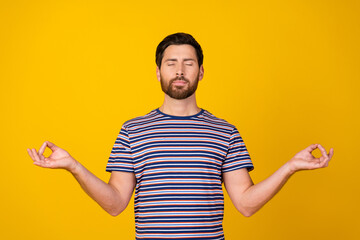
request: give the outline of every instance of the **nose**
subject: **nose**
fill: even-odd
[[[183,68],[182,64],[179,64],[178,68],[176,70],[176,75],[179,76],[183,76],[184,75]]]

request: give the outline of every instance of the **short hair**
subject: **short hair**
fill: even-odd
[[[202,49],[199,43],[195,40],[193,36],[189,34],[181,32],[180,32],[173,34],[169,35],[162,40],[157,47],[156,52],[156,58],[155,60],[158,67],[161,68],[161,63],[163,58],[164,52],[167,47],[171,45],[177,45],[188,44],[194,47],[196,52],[199,68],[203,63],[203,54]]]

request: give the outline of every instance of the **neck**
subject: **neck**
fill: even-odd
[[[197,114],[201,109],[197,106],[196,100],[195,93],[193,95],[185,99],[180,100],[174,99],[165,94],[165,98],[163,103],[159,110],[164,113],[169,115],[178,116],[189,116]]]

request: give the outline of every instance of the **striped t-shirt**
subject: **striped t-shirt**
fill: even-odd
[[[108,171],[117,171],[134,172],[136,179],[135,199],[134,199],[136,235],[136,239],[157,240],[173,240],[186,239],[219,240],[224,238],[222,223],[223,219],[224,203],[222,187],[222,173],[243,168],[253,170],[253,165],[245,145],[236,127],[223,120],[216,117],[204,109],[195,115],[182,117],[163,114],[158,108],[143,116],[135,118],[124,123],[112,149],[106,169]]]

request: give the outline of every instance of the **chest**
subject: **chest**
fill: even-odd
[[[135,170],[135,174],[140,178],[145,175],[160,174],[170,174],[174,175],[189,174],[212,174],[220,176],[222,164],[227,154],[229,143],[229,134],[224,132],[202,127],[192,127],[184,125],[172,126],[144,129],[131,133],[130,142]]]

